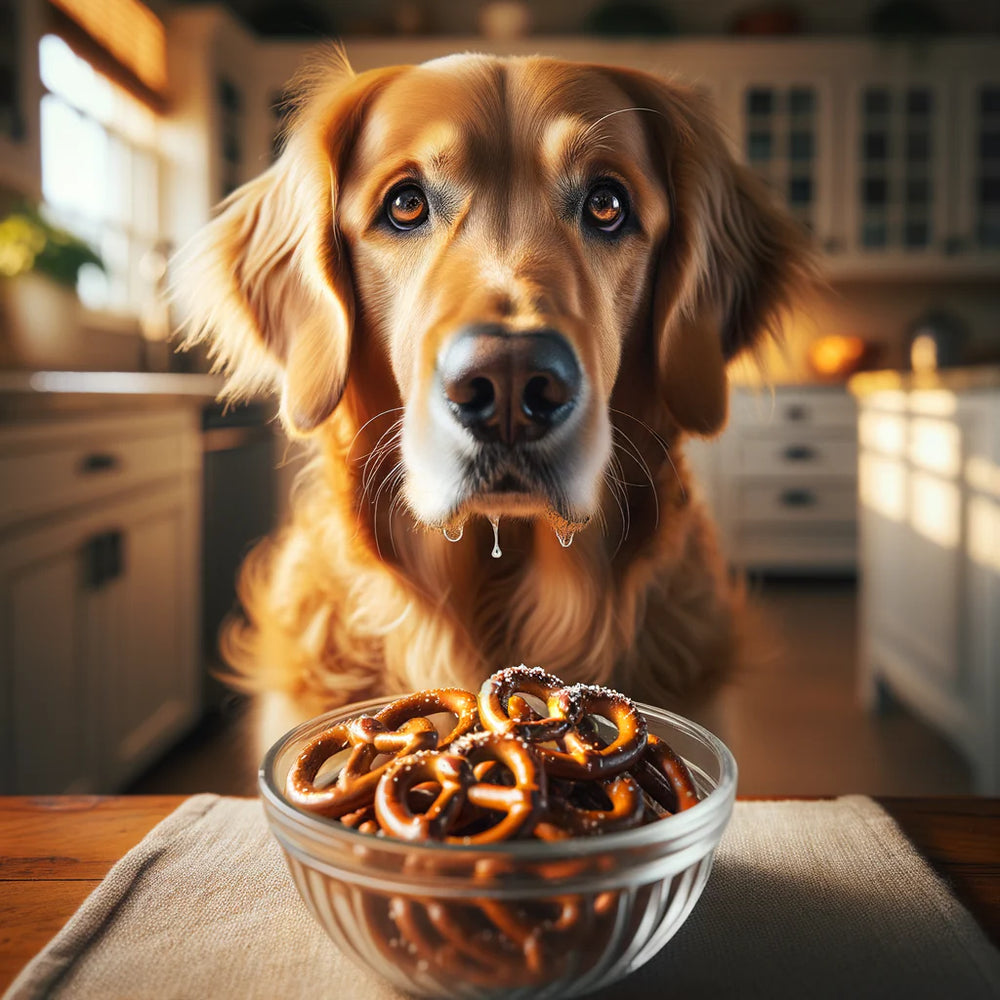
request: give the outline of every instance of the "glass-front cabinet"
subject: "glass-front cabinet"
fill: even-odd
[[[785,50],[763,44],[742,51],[727,105],[736,125],[732,132],[738,153],[770,186],[795,217],[814,233],[829,278],[984,277],[1000,274],[1000,78],[984,45],[970,40],[918,49],[905,45],[879,46],[847,40],[803,43]],[[794,59],[797,64],[779,79],[769,67]]]
[[[961,196],[956,206],[958,250],[963,254],[1000,261],[1000,71],[990,75],[965,75],[959,84],[956,121],[960,131],[958,147],[958,189]]]
[[[831,113],[829,107],[829,88],[824,81],[800,80],[782,82],[751,80],[742,86],[740,99],[741,131],[741,152],[745,160],[787,206],[798,221],[816,235],[821,247],[830,241],[831,179],[829,169]]]
[[[949,234],[945,194],[948,190],[948,141],[944,131],[946,91],[927,82],[894,84],[871,82],[856,89],[851,145],[855,153],[851,176],[848,245],[863,253],[891,254],[897,252],[917,254],[946,250]]]

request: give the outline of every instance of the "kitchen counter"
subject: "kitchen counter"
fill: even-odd
[[[955,392],[986,390],[1000,388],[1000,365],[979,366],[944,369],[931,372],[917,372],[898,370],[886,370],[860,373],[852,377],[848,383],[849,390],[857,397],[888,390],[911,391],[945,390]]]
[[[118,858],[137,843],[157,823],[181,804],[181,796],[139,797],[103,797],[61,796],[44,798],[18,797],[0,798],[0,884],[4,886],[0,912],[5,930],[0,958],[0,990],[8,986],[18,971],[57,931],[96,886]],[[952,798],[878,798],[878,802],[893,817],[920,852],[945,879],[995,943],[1000,941],[1000,870],[995,847],[1000,835],[1000,800],[956,797]]]
[[[0,371],[0,424],[44,419],[74,413],[107,413],[115,411],[157,409],[165,405],[190,404],[198,407],[216,398],[224,385],[223,376],[203,374],[96,371],[10,371]]]

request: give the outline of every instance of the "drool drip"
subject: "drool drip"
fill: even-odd
[[[489,521],[492,525],[494,536],[494,545],[491,554],[494,559],[499,559],[502,555],[502,551],[499,544],[499,516],[494,515],[489,517]]]
[[[563,532],[556,530],[556,535],[560,544],[563,548],[567,548],[571,546],[574,538],[574,532],[570,530]]]
[[[449,542],[456,543],[462,539],[464,531],[464,525],[459,525],[456,532],[450,535],[448,527],[443,528],[443,535]]]

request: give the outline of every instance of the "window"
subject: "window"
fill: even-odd
[[[139,316],[153,293],[150,262],[154,260],[161,227],[160,212],[161,162],[157,151],[158,121],[155,114],[124,90],[97,72],[61,39],[48,34],[39,44],[40,73],[45,92],[41,102],[42,191],[46,206],[56,222],[90,243],[103,259],[106,271],[93,267],[82,268],[78,289],[82,301],[90,308]]]

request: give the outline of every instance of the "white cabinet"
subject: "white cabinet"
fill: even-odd
[[[718,523],[725,553],[732,564],[747,570],[812,573],[853,571],[856,559],[856,407],[843,388],[816,386],[778,386],[773,393],[733,389],[729,424],[716,442],[690,441],[685,448]]]
[[[861,693],[865,704],[877,708],[885,689],[903,700],[951,739],[969,759],[978,793],[1000,794],[1000,389],[957,391],[946,389],[865,388],[879,377],[857,377],[861,397],[860,458]]]
[[[737,96],[722,108],[736,126],[742,156],[768,182],[793,213],[815,233],[829,276],[848,279],[925,276],[934,279],[995,274],[1000,270],[1000,80],[991,49],[974,40],[930,44],[919,56],[907,46],[833,40],[793,43],[780,51],[766,43],[751,44],[740,57]]]
[[[880,74],[873,72],[849,88],[846,146],[849,154],[844,173],[845,185],[846,252],[863,260],[876,259],[882,266],[924,262],[935,263],[950,252],[955,226],[952,211],[954,199],[948,196],[955,188],[952,172],[955,165],[949,129],[952,88],[948,81],[927,76]]]
[[[796,216],[815,233],[829,277],[853,280],[920,277],[935,280],[993,276],[1000,272],[1000,86],[995,43],[988,38],[953,38],[916,45],[860,38],[821,38],[622,41],[579,38],[532,38],[493,43],[480,38],[351,39],[346,52],[357,69],[427,60],[456,51],[493,51],[503,55],[547,54],[572,60],[630,66],[690,82],[712,95],[733,150],[759,172]],[[253,135],[273,127],[272,97],[310,56],[311,44],[259,41],[247,121]]]
[[[1000,255],[1000,69],[994,66],[987,72],[968,71],[961,74],[956,89],[957,96],[955,145],[957,153],[956,186],[957,190],[954,252],[966,256]]]
[[[200,674],[197,640],[200,453],[194,410],[83,420],[66,420],[0,431],[0,465],[7,503],[0,516],[0,658],[3,664],[0,703],[0,737],[7,762],[0,781],[2,793],[108,792],[119,789],[193,722],[199,710]],[[34,494],[35,508],[19,501]]]
[[[739,83],[734,113],[739,124],[740,154],[768,184],[797,220],[817,235],[820,245],[830,245],[833,231],[835,169],[838,151],[835,145],[833,104],[834,82],[830,76],[802,71],[776,76],[773,67],[760,70]]]

